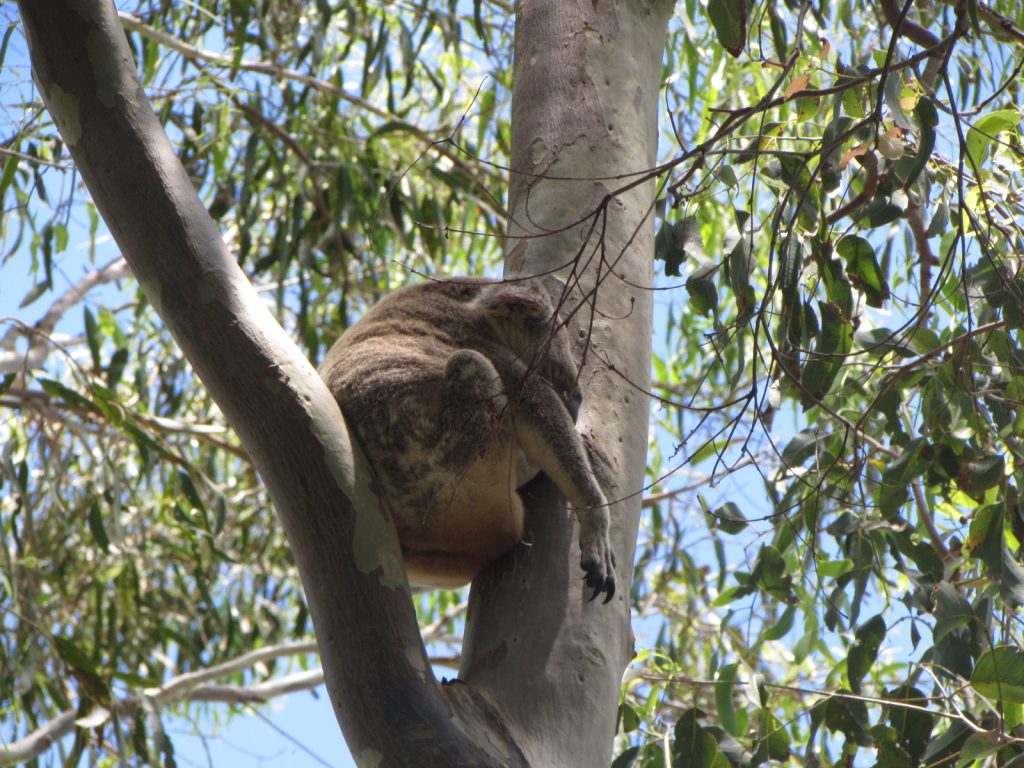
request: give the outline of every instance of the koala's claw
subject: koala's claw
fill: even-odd
[[[601,604],[606,604],[612,600],[616,590],[614,577],[603,578],[589,574],[584,577],[587,586],[593,588],[593,592],[587,602],[592,602],[603,592],[607,593],[605,598]]]
[[[614,597],[616,589],[615,578],[615,569],[616,561],[613,548],[609,539],[609,519],[606,507],[595,507],[580,517],[580,565],[585,574],[584,579],[586,586],[594,590],[589,601],[595,600],[601,593],[607,594],[603,602],[607,604]]]
[[[589,599],[592,603],[603,591],[607,595],[601,603],[606,604],[612,600],[616,591],[614,568],[615,557],[611,554],[611,563],[608,564],[595,560],[580,564],[585,572],[584,580],[588,588],[592,588],[593,592]]]

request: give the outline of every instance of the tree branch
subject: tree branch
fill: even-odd
[[[149,300],[174,335],[193,368],[240,437],[273,500],[299,568],[317,636],[329,695],[348,744],[358,761],[415,766],[494,765],[516,751],[502,733],[492,733],[485,753],[459,729],[430,669],[405,580],[395,529],[370,488],[364,461],[356,457],[339,409],[320,377],[262,303],[225,246],[145,97],[116,10],[110,0],[20,0],[19,7],[28,38],[35,82],[97,206]],[[395,734],[419,734],[422,738],[395,738]]]
[[[611,536],[618,561],[616,581],[624,586],[609,605],[588,604],[574,573],[579,568],[577,530],[551,483],[535,482],[523,489],[529,547],[519,547],[473,581],[459,676],[501,705],[533,765],[591,768],[609,765],[623,670],[633,653],[628,600],[644,480],[649,400],[640,393],[649,388],[652,303],[651,284],[658,100],[665,36],[672,3],[658,0],[629,3],[517,1],[512,104],[512,143],[506,276],[564,272],[579,310],[571,335],[578,339],[581,359],[590,359],[579,374],[584,397],[578,426],[608,458],[609,476],[599,478],[610,504]],[[619,381],[617,370],[631,383]]]
[[[173,678],[166,686],[142,697],[129,695],[119,699],[114,707],[118,713],[134,714],[143,699],[166,707],[185,700],[209,703],[262,704],[283,695],[314,689],[324,682],[323,670],[318,668],[246,686],[228,685],[195,685],[192,673]],[[78,710],[72,709],[61,713],[45,724],[23,738],[0,747],[0,766],[25,762],[43,754],[58,741],[73,731],[79,718]],[[235,667],[244,656],[235,661],[218,667]],[[309,652],[316,652],[315,643],[306,643],[310,648]],[[236,669],[220,672],[229,675]],[[294,652],[286,649],[286,653]]]
[[[1009,18],[993,9],[989,4],[978,2],[977,6],[978,20],[987,26],[990,34],[996,39],[1015,43],[1019,45],[1024,44],[1024,31]],[[964,0],[938,0],[946,5],[959,6]]]
[[[77,714],[75,710],[69,710],[62,713],[25,737],[0,748],[0,764],[13,764],[25,762],[42,754],[74,728],[74,724]]]
[[[182,692],[206,682],[245,670],[254,665],[285,656],[305,655],[317,652],[317,645],[315,641],[277,644],[244,654],[230,661],[201,670],[183,674],[172,679],[159,688],[148,689],[144,692],[147,696],[163,701],[174,700],[181,697]]]
[[[49,353],[49,338],[57,324],[66,312],[81,301],[89,291],[98,285],[129,277],[131,273],[127,263],[120,257],[101,268],[90,271],[63,293],[50,307],[44,316],[31,327],[19,324],[11,326],[0,339],[0,374],[37,369],[42,367]],[[30,336],[29,349],[24,353],[19,353],[13,349],[19,336]]]

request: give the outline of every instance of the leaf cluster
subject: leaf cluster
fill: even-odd
[[[775,760],[911,766],[1024,759],[1024,727],[1015,693],[1021,629],[1016,617],[1024,592],[1024,519],[1021,507],[1021,282],[1024,212],[1014,191],[1024,181],[1019,126],[1020,9],[1002,3],[979,15],[910,3],[904,27],[858,3],[770,4],[757,14],[747,3],[708,3],[708,26],[682,26],[670,47],[667,93],[680,105],[672,126],[679,153],[662,165],[664,200],[656,243],[666,286],[685,287],[688,300],[665,317],[665,349],[654,362],[662,399],[649,476],[660,503],[641,547],[639,602],[648,615],[667,614],[654,655],[641,665],[623,703],[624,765],[756,765]],[[749,690],[740,708],[733,699],[740,668]],[[707,521],[703,532],[677,520],[696,513]],[[682,459],[698,477],[677,480]]]

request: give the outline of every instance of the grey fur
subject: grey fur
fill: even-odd
[[[522,503],[516,490],[543,470],[572,503],[580,523],[581,564],[594,597],[603,592],[609,601],[615,592],[614,559],[609,539],[609,510],[574,420],[582,397],[577,381],[578,368],[557,311],[563,288],[556,278],[534,278],[507,283],[470,279],[429,282],[399,290],[375,305],[333,345],[319,370],[373,467],[380,493],[396,521],[411,584],[417,588],[455,587],[470,581],[484,564],[511,548],[523,536]]]

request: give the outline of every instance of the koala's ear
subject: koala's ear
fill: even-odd
[[[525,283],[496,283],[486,288],[477,299],[477,306],[491,322],[507,328],[519,328],[531,335],[537,335],[547,329],[553,314],[553,308],[548,297],[535,284]]]
[[[562,304],[567,294],[567,281],[563,278],[554,274],[548,274],[542,277],[543,284],[553,305],[558,306]]]

